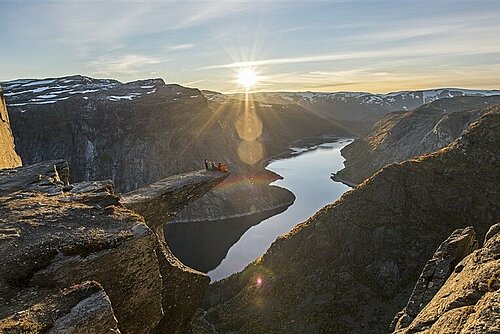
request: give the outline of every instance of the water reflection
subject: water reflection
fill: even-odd
[[[274,181],[272,185],[280,186],[293,192],[296,197],[295,202],[285,211],[254,215],[250,217],[239,218],[208,222],[170,224],[165,226],[167,242],[176,256],[186,264],[203,272],[207,272],[213,281],[219,280],[243,269],[247,265],[263,254],[278,236],[288,232],[299,223],[304,221],[325,205],[331,203],[337,199],[346,191],[351,189],[347,186],[330,180],[331,173],[342,169],[344,160],[340,153],[341,149],[352,141],[344,139],[332,143],[328,143],[316,146],[308,150],[300,149],[296,150],[297,154],[287,158],[272,161],[266,168],[283,176],[282,180]]]
[[[185,264],[193,268],[203,272],[208,272],[217,267],[226,256],[228,251],[249,228],[268,218],[285,211],[287,207],[242,217],[213,221],[165,224],[164,228],[166,241],[173,253]]]

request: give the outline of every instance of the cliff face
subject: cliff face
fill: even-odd
[[[403,310],[396,315],[391,325],[391,331],[407,327],[417,315],[430,301],[441,288],[455,269],[458,263],[465,257],[478,248],[478,242],[473,228],[470,226],[464,229],[459,229],[453,232],[451,236],[442,243],[433,256],[426,264],[415,286],[407,304]]]
[[[235,194],[220,189],[199,201],[196,208],[183,212],[183,219],[200,219],[200,207],[203,215],[215,220],[221,216],[250,214],[252,207],[260,211],[290,202],[290,193],[280,188],[272,189],[272,196],[265,196],[269,191],[267,184],[251,182],[252,175],[262,173],[261,161],[286,150],[291,142],[304,137],[315,137],[327,134],[340,136],[350,133],[347,129],[313,114],[300,106],[266,105],[251,102],[247,106],[241,101],[228,98],[220,103],[216,101],[208,101],[199,90],[165,83],[160,79],[143,80],[124,84],[114,80],[95,79],[79,76],[39,80],[33,79],[11,81],[5,84],[6,95],[18,152],[27,164],[61,158],[67,160],[72,171],[72,182],[99,179],[112,179],[118,191],[127,192],[169,176],[204,167],[203,159],[227,162],[232,173],[228,184],[237,179],[249,194],[246,201],[234,206],[226,200]],[[219,207],[208,211],[214,204]]]
[[[423,308],[410,323],[400,327],[395,333],[407,334],[418,333],[500,333],[500,316],[499,312],[500,300],[500,224],[495,224],[488,233],[483,247],[475,251],[453,267],[450,276],[439,290],[432,296],[430,302],[425,304]]]
[[[284,109],[279,106],[263,107],[251,103],[246,112],[241,100],[223,104],[209,103],[199,90],[165,83],[160,79],[143,80],[124,84],[113,80],[101,80],[78,76],[39,80],[21,80],[5,83],[6,96],[18,152],[27,164],[54,159],[66,159],[70,165],[73,182],[98,179],[112,179],[119,191],[130,191],[168,176],[203,167],[204,157],[213,161],[226,161],[232,171],[246,174],[252,171],[255,164],[267,157],[284,151],[289,143],[299,138],[331,133],[339,135],[348,133],[299,107]]]
[[[265,254],[242,272],[211,285],[204,310],[196,323],[201,332],[213,325],[220,334],[238,330],[242,332],[289,332],[386,333],[394,316],[406,303],[422,269],[442,241],[456,229],[473,226],[479,235],[484,235],[490,226],[500,219],[500,174],[498,169],[500,140],[500,106],[496,107],[470,126],[460,138],[438,152],[412,160],[388,166],[334,203],[324,208],[289,233],[277,239]]]
[[[0,88],[0,146],[2,150],[0,156],[0,168],[7,168],[16,167],[21,165],[21,160],[15,150],[14,139],[11,129],[10,124],[9,117],[7,109],[2,90]]]
[[[70,184],[68,165],[64,160],[39,163],[31,166],[0,170],[0,250],[3,255],[0,260],[0,331],[12,333],[44,333],[48,331],[72,333],[102,333],[115,332],[130,333],[167,332],[171,333],[184,332],[209,283],[207,276],[183,265],[172,254],[164,241],[159,222],[149,217],[148,212],[135,204],[153,202],[156,215],[166,219],[224,179],[228,174],[199,172],[170,178],[148,186],[139,196],[127,195],[122,198],[114,194],[113,184],[109,181]],[[138,211],[134,212],[125,207],[132,207]]]
[[[391,163],[398,162],[440,149],[456,139],[462,131],[486,112],[486,106],[500,102],[500,97],[496,96],[489,97],[457,97],[450,99],[439,100],[406,113],[399,112],[389,114],[376,123],[371,131],[366,137],[356,140],[341,151],[346,160],[345,168],[338,172],[337,176],[344,180],[356,183],[360,183],[383,167]]]

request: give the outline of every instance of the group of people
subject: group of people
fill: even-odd
[[[210,171],[215,171],[228,172],[228,167],[226,163],[220,162],[216,164],[215,162],[208,161],[206,158],[204,161],[205,166],[205,170]]]

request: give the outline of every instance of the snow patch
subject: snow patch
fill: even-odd
[[[50,84],[54,82],[56,80],[54,79],[50,80],[43,80],[30,82],[22,85],[22,87],[37,86],[46,84]]]

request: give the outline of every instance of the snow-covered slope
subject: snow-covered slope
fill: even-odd
[[[500,95],[500,90],[474,90],[454,88],[444,88],[428,90],[391,92],[386,94],[374,94],[366,92],[263,92],[252,94],[252,100],[267,104],[297,105],[321,116],[341,122],[351,127],[355,125],[359,126],[359,133],[366,133],[373,124],[389,112],[411,110],[439,99],[464,96],[475,96],[482,97]],[[229,97],[239,99],[244,98],[241,94],[233,94]],[[211,95],[211,99],[221,100],[220,96]]]
[[[424,104],[426,104],[442,98],[449,98],[459,96],[478,96],[482,97],[487,96],[500,95],[500,90],[475,90],[455,88],[443,88],[439,89],[412,91],[405,91],[393,92],[385,94],[375,94],[364,92],[337,92],[333,93],[313,92],[299,92],[295,93],[291,92],[265,93],[265,95],[279,97],[285,100],[292,101],[301,104],[315,104],[329,102],[343,102],[345,103],[354,102],[371,105],[377,105],[390,108],[392,110],[409,110]]]
[[[98,79],[78,75],[65,77],[46,79],[20,79],[1,83],[7,103],[8,107],[16,107],[30,105],[52,104],[69,99],[75,96],[79,96],[85,99],[92,97],[104,98],[111,101],[132,100],[136,99],[142,95],[154,93],[158,84],[166,84],[160,79],[142,80],[124,84],[116,80],[108,79]]]

